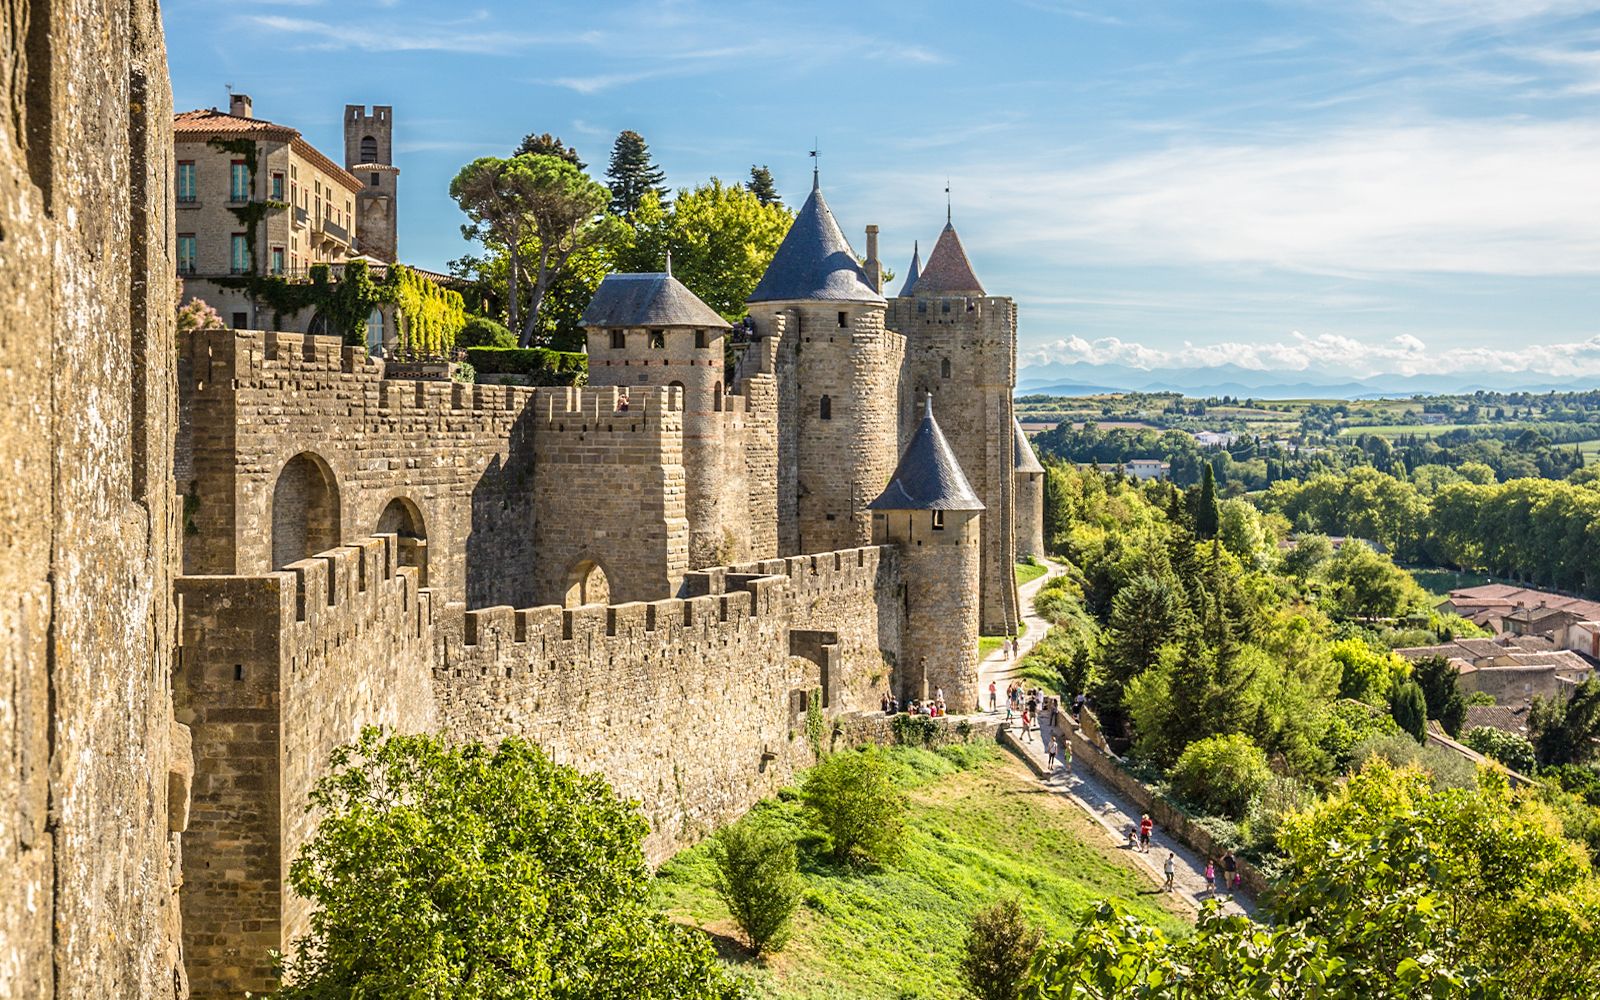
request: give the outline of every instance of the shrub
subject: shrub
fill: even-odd
[[[1427,714],[1425,695],[1422,688],[1415,681],[1406,680],[1396,686],[1390,700],[1390,713],[1400,728],[1411,735],[1419,744],[1425,740]]]
[[[1391,715],[1360,702],[1346,699],[1335,702],[1329,709],[1322,732],[1318,739],[1318,746],[1326,752],[1339,772],[1346,772],[1361,761],[1356,756],[1356,747],[1370,737],[1399,735],[1402,731]]]
[[[517,338],[506,327],[488,317],[475,316],[468,320],[456,337],[456,346],[462,348],[485,347],[507,349],[517,347]]]
[[[1379,758],[1396,767],[1414,765],[1428,773],[1435,788],[1473,788],[1476,784],[1476,768],[1472,762],[1454,751],[1431,745],[1421,745],[1408,735],[1398,734],[1393,736],[1375,737],[1362,742],[1355,750],[1355,758],[1361,770],[1365,770],[1373,757]]]
[[[1027,921],[1016,899],[1005,899],[976,912],[971,919],[960,966],[969,993],[978,1000],[1016,1000],[1023,980],[1042,939],[1041,932]]]
[[[1205,738],[1192,743],[1182,752],[1170,775],[1171,787],[1182,799],[1207,812],[1239,820],[1243,817],[1252,800],[1263,791],[1272,777],[1264,752],[1241,733]]]
[[[712,841],[710,852],[716,867],[716,888],[754,955],[780,950],[789,936],[791,916],[801,901],[801,884],[797,874],[797,854],[794,840],[782,829],[749,816],[719,831]]]
[[[556,351],[544,348],[517,348],[475,347],[467,350],[467,359],[479,373],[524,375],[537,385],[582,385],[587,373],[587,356],[581,353]]]
[[[807,773],[800,790],[811,825],[827,839],[833,859],[843,862],[889,863],[897,858],[901,849],[907,801],[894,784],[892,762],[881,751],[873,749],[829,755]]]
[[[1519,735],[1488,726],[1477,726],[1468,731],[1463,739],[1464,744],[1475,751],[1491,758],[1514,771],[1524,774],[1532,774],[1536,767],[1536,757],[1534,748],[1530,741]]]

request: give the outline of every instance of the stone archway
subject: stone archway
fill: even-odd
[[[280,472],[274,487],[271,510],[272,533],[271,537],[272,569],[278,570],[292,563],[341,544],[339,493],[335,477],[326,461],[312,452],[302,452],[289,460]]]
[[[420,508],[407,497],[396,497],[389,502],[379,516],[375,534],[395,534],[398,539],[398,565],[403,566],[413,566],[419,569],[420,585],[427,586],[427,540],[425,522]]]
[[[575,564],[568,572],[563,606],[570,608],[593,604],[609,604],[609,581],[602,567],[592,560],[585,559]]]

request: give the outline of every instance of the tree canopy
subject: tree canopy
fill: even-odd
[[[636,212],[646,194],[653,193],[664,203],[668,200],[664,172],[653,162],[647,145],[640,133],[625,129],[615,140],[607,172],[611,212],[625,218]]]

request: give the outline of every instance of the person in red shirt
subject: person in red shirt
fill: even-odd
[[[1139,828],[1140,848],[1141,852],[1148,853],[1151,838],[1153,830],[1153,822],[1148,814],[1143,814],[1141,818]]]

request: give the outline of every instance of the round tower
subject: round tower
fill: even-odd
[[[1030,557],[1042,561],[1046,555],[1043,536],[1044,482],[1045,471],[1039,462],[1019,421],[1013,416],[1014,446],[1014,529],[1017,562]]]
[[[873,528],[867,505],[889,480],[898,447],[899,374],[904,354],[904,339],[885,328],[886,302],[873,275],[882,275],[875,259],[863,267],[834,219],[815,179],[813,189],[764,275],[748,300],[758,337],[778,337],[777,374],[779,392],[778,521],[781,553],[828,551],[869,544]]]
[[[934,697],[942,689],[948,710],[962,714],[980,705],[978,654],[981,515],[985,508],[968,481],[933,415],[931,397],[925,399],[923,419],[902,455],[888,486],[871,504],[875,542],[897,546],[906,590],[906,619],[897,686],[901,699]]]
[[[670,269],[664,273],[610,274],[602,281],[579,323],[586,328],[590,385],[630,388],[674,388],[682,391],[684,476],[686,515],[689,526],[689,569],[727,564],[736,557],[727,544],[724,475],[725,402],[723,338],[730,324],[671,275]]]

